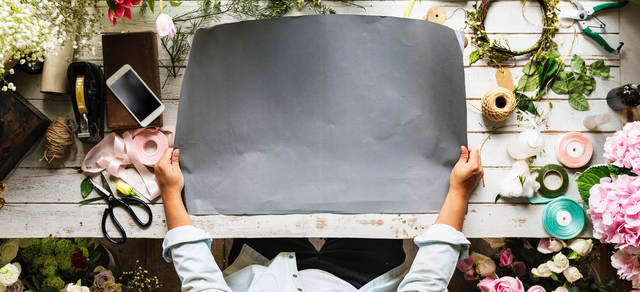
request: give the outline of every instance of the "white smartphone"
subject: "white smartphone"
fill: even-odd
[[[106,83],[109,88],[142,127],[146,127],[152,122],[164,111],[165,107],[157,97],[150,89],[133,69],[130,65],[126,64],[120,68],[120,69],[107,79]]]

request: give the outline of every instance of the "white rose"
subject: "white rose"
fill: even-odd
[[[14,263],[12,264],[7,264],[0,268],[0,285],[5,286],[9,286],[15,283],[18,279],[21,272],[21,267],[19,263]]]
[[[592,240],[590,239],[587,240],[583,239],[576,239],[574,240],[569,242],[568,247],[569,248],[574,251],[579,255],[584,256],[588,255],[591,251],[593,246]]]
[[[474,263],[476,266],[476,272],[482,276],[486,277],[494,274],[496,269],[496,266],[492,259],[484,255],[474,252],[472,252],[470,256],[474,261]]]
[[[3,266],[11,262],[17,255],[19,248],[19,241],[16,239],[10,239],[2,244],[1,246],[0,244],[0,266]]]
[[[563,274],[565,278],[566,278],[568,282],[572,283],[582,278],[583,276],[580,272],[576,267],[571,266],[563,271]]]
[[[537,268],[533,268],[531,271],[532,274],[538,277],[541,277],[546,278],[551,276],[553,274],[546,263],[542,263],[544,264],[540,264]]]
[[[558,287],[554,290],[551,292],[568,292],[570,291],[566,288],[561,286],[562,287]]]
[[[566,256],[561,253],[556,253],[558,254],[554,255],[553,260],[547,262],[547,265],[552,272],[556,273],[560,273],[562,272],[569,267],[569,261]]]
[[[89,288],[87,287],[73,284],[69,283],[62,291],[69,292],[90,292]]]

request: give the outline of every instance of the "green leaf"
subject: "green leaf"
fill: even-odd
[[[518,90],[522,91],[523,92],[530,92],[536,90],[538,87],[538,75],[523,75],[520,79],[517,86]]]
[[[572,260],[576,260],[580,258],[580,255],[576,252],[572,250],[567,257],[568,259]]]
[[[81,191],[82,198],[86,198],[92,191],[93,189],[93,185],[90,179],[90,177],[86,177],[81,183],[80,187]]]
[[[547,58],[543,64],[543,65],[538,71],[538,91],[536,97],[542,96],[546,91],[546,87],[548,82],[556,75],[559,63],[556,59],[552,58]]]
[[[496,195],[496,196],[494,200],[494,204],[498,203],[497,202],[501,197],[501,195],[500,194]]]
[[[594,77],[589,76],[585,74],[580,75],[579,79],[583,84],[582,93],[586,95],[590,95],[591,93],[595,88],[596,82]]]
[[[589,106],[588,102],[585,97],[582,93],[571,93],[568,100],[570,105],[575,109],[581,111],[585,111],[589,109]]]
[[[578,93],[582,94],[583,92],[583,88],[584,86],[582,81],[580,80],[573,80],[568,82],[568,92],[571,94],[578,94]]]
[[[83,205],[92,202],[103,199],[102,197],[94,197],[92,198],[86,199],[79,202],[77,203]]]
[[[584,59],[579,56],[576,54],[575,54],[572,59],[571,62],[571,67],[573,72],[578,73],[586,73],[586,68]]]
[[[116,5],[115,0],[108,0],[106,1],[108,5],[110,11],[115,12],[115,7]]]
[[[535,115],[535,116],[539,116],[539,112],[538,112],[534,102],[527,96],[526,95],[516,91],[515,94],[517,98],[517,108],[522,111],[529,112]]]
[[[606,177],[610,177],[611,174],[608,165],[598,165],[590,167],[578,177],[575,181],[577,185],[579,193],[583,201],[588,207],[588,203],[590,195],[589,192],[593,185],[600,183],[600,179]]]
[[[480,59],[480,51],[476,50],[476,51],[471,52],[470,57],[470,65],[476,62]]]
[[[60,291],[55,288],[51,287],[44,287],[40,289],[39,288],[38,292],[58,292]]]
[[[549,58],[559,58],[561,56],[560,52],[556,49],[551,49],[553,50],[549,50],[547,54]]]
[[[563,80],[560,80],[556,79],[552,84],[551,88],[553,92],[554,92],[557,94],[567,94],[568,92],[568,85],[567,81]]]
[[[552,279],[556,281],[560,281],[559,280],[556,274],[552,273],[550,277]]]
[[[615,166],[616,165],[609,164],[608,167],[610,173],[615,176],[622,175],[637,176],[636,174],[632,172],[632,170],[627,168]]]
[[[570,71],[562,71],[557,74],[556,79],[559,80],[567,81],[575,80],[574,73],[573,73]]]
[[[537,62],[528,62],[524,67],[523,69],[523,73],[527,75],[534,75],[537,71],[539,66]]]
[[[147,4],[150,9],[153,14],[154,12],[155,4],[155,0],[146,0]]]
[[[603,60],[598,60],[589,65],[589,72],[592,76],[599,77],[610,77],[610,67],[606,66]]]
[[[181,5],[182,3],[182,1],[179,1],[169,0],[170,5],[173,7],[177,7]]]

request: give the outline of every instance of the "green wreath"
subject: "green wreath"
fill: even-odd
[[[522,50],[511,50],[506,42],[495,40],[490,40],[485,30],[484,23],[491,0],[482,0],[479,6],[474,4],[475,11],[468,11],[467,14],[466,24],[471,28],[473,34],[471,38],[472,44],[479,49],[471,53],[470,58],[470,65],[483,58],[487,58],[491,61],[498,63],[512,58],[516,56],[531,54],[534,61],[547,51],[558,46],[552,39],[555,34],[558,30],[558,13],[557,7],[558,0],[539,0],[543,14],[543,28],[540,38],[529,48]]]

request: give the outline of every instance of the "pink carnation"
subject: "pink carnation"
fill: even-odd
[[[633,288],[640,288],[640,248],[628,247],[619,250],[614,253],[611,258],[611,263],[613,267],[617,269],[617,272],[620,278],[627,280],[632,281]]]
[[[622,129],[606,139],[604,146],[604,156],[607,160],[607,162],[619,167],[631,168],[634,173],[640,174],[640,122],[633,122],[631,123],[627,123]]]
[[[633,177],[625,175],[621,175],[616,178],[602,178],[599,184],[594,185],[590,190],[589,207],[588,212],[592,219],[594,237],[605,243],[614,243],[617,248],[623,248],[628,246],[635,247],[640,247],[640,177]]]

